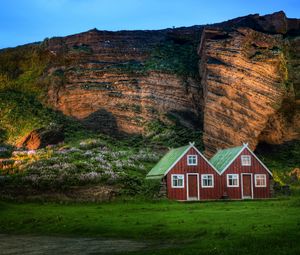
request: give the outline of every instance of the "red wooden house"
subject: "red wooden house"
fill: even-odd
[[[235,199],[269,198],[271,196],[270,191],[270,180],[272,177],[272,173],[256,156],[249,148],[246,143],[242,146],[218,151],[209,162],[194,145],[194,144],[170,150],[147,175],[147,179],[162,179],[167,188],[167,198],[184,201],[187,200],[206,200],[226,198]]]

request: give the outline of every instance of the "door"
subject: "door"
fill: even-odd
[[[194,174],[188,174],[188,200],[198,200],[198,175]]]
[[[242,192],[243,198],[252,198],[252,184],[251,175],[249,174],[243,174],[242,177],[242,184],[243,182],[242,190],[243,188]]]

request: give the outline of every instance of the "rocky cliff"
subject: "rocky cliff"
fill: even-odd
[[[201,59],[200,66],[201,83],[203,87],[204,97],[204,142],[207,155],[212,155],[217,149],[248,142],[253,150],[259,142],[266,142],[272,144],[278,144],[300,137],[300,130],[299,77],[299,38],[295,35],[299,34],[299,21],[287,19],[281,11],[273,15],[268,15],[264,17],[253,15],[223,24],[204,29],[199,47],[198,53]]]
[[[54,38],[45,42],[45,47],[56,57],[64,59],[63,63],[54,66],[48,69],[45,75],[45,79],[51,76],[56,76],[56,82],[52,82],[48,87],[48,96],[47,103],[66,114],[83,121],[87,126],[97,130],[115,132],[119,131],[129,133],[143,133],[145,127],[150,120],[163,118],[166,113],[174,115],[187,125],[194,125],[201,117],[202,94],[197,71],[197,61],[196,48],[200,30],[196,27],[187,29],[154,31],[133,31],[111,32],[92,30],[84,33],[63,38]],[[188,70],[190,64],[194,70]],[[189,75],[194,72],[194,76]]]
[[[151,31],[127,31],[111,32],[94,29],[81,34],[47,39],[40,43],[0,51],[0,74],[1,90],[16,90],[34,95],[46,105],[78,120],[94,130],[116,133],[145,133],[148,123],[156,119],[168,122],[167,116],[176,119],[188,128],[203,128],[206,152],[209,156],[219,148],[249,142],[253,149],[261,141],[273,144],[299,138],[300,93],[299,62],[300,47],[299,43],[300,23],[298,19],[288,19],[283,12],[264,16],[252,15],[209,26],[198,26]]]

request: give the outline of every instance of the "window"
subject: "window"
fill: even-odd
[[[214,187],[214,178],[213,174],[203,174],[205,175],[201,175],[202,187],[205,188],[210,188]]]
[[[184,186],[184,175],[172,175],[172,188],[183,188]]]
[[[187,159],[188,162],[188,165],[197,165],[197,155],[188,155],[187,157],[188,161]]]
[[[251,156],[247,155],[242,155],[241,158],[241,162],[242,166],[251,166]]]
[[[227,174],[227,187],[239,187],[239,175],[237,174]]]
[[[256,174],[255,177],[255,186],[258,187],[266,187],[266,175],[264,174]]]

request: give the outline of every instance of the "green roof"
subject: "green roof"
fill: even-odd
[[[182,155],[190,146],[191,145],[186,145],[188,146],[183,146],[178,148],[172,149],[155,165],[147,175],[146,177],[147,179],[151,179],[162,178],[169,169]]]
[[[238,153],[242,150],[243,146],[238,146],[240,147],[228,148],[230,149],[219,150],[210,160],[210,162],[220,174],[228,164],[236,157]]]

